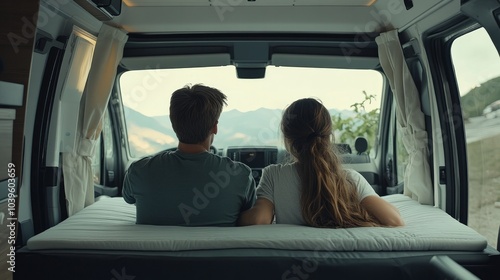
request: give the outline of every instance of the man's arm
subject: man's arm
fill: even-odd
[[[237,223],[239,226],[243,226],[265,224],[271,224],[273,219],[274,213],[274,204],[266,198],[259,197],[254,206],[250,209],[241,213]]]
[[[131,204],[135,204],[136,201],[133,195],[132,188],[133,184],[131,182],[132,178],[132,164],[127,171],[123,182],[122,192],[122,196],[127,203]]]
[[[255,203],[257,198],[256,193],[256,183],[254,177],[253,177],[251,172],[250,172],[248,177],[248,181],[246,190],[245,197],[246,200],[242,209],[244,211],[248,210],[253,207]]]

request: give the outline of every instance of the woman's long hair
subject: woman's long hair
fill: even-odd
[[[299,177],[301,181],[301,209],[302,215],[307,225],[315,227],[341,228],[365,226],[379,226],[380,224],[375,218],[371,217],[365,209],[359,204],[357,192],[353,182],[348,179],[346,171],[342,167],[341,162],[334,149],[332,142],[332,121],[329,112],[321,103],[314,99],[300,99],[291,104],[285,111],[282,119],[281,126],[287,149],[298,161],[297,166]]]

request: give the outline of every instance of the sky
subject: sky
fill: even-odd
[[[478,86],[488,80],[500,76],[500,60],[499,55],[487,32],[482,28],[458,38],[453,42],[451,52],[460,92],[461,96],[467,93],[473,88]]]
[[[283,109],[294,101],[301,98],[312,97],[320,99],[327,108],[349,109],[352,104],[363,100],[363,91],[379,96],[382,91],[383,80],[381,75],[378,71],[368,70],[322,69],[306,68],[282,67],[267,66],[265,79],[237,79],[235,66],[219,67],[195,68],[162,70],[132,71],[125,74],[120,78],[124,104],[148,116],[168,115],[168,109],[169,99],[173,91],[186,85],[199,83],[219,89],[228,97],[226,111],[236,109],[243,112],[252,111],[262,107],[273,109]],[[379,107],[380,99],[367,108]]]
[[[148,116],[168,115],[169,99],[172,92],[188,84],[201,83],[205,85],[217,88],[228,96],[228,105],[223,111],[236,109],[243,112],[255,110],[259,108],[283,109],[292,102],[300,98],[313,97],[320,99],[328,109],[349,110],[352,104],[363,100],[363,91],[376,96],[376,101],[366,107],[370,110],[380,106],[383,81],[381,74],[373,70],[324,69],[267,66],[266,77],[262,79],[237,79],[234,66],[217,67],[131,71],[123,74],[120,79],[120,83],[123,99],[125,105]],[[465,94],[473,88],[490,79],[500,75],[500,60],[498,54],[488,35],[484,29],[479,29],[456,40],[452,46],[452,57],[458,81],[461,95]]]

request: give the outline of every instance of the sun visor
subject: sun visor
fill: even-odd
[[[313,55],[293,54],[272,54],[271,64],[277,66],[303,67],[326,68],[360,69],[374,69],[379,67],[379,61],[378,57],[341,56]]]
[[[222,66],[230,65],[231,63],[230,55],[226,53],[220,54],[205,54],[183,55],[153,56],[129,57],[124,57],[121,62],[121,66],[129,70],[156,69],[183,68],[199,67]]]

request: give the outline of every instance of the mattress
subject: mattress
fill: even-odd
[[[402,194],[383,197],[398,208],[406,224],[404,227],[386,228],[321,229],[304,226],[280,224],[276,225],[259,225],[243,227],[192,227],[139,225],[135,224],[135,206],[125,203],[122,198],[110,198],[101,200],[88,207],[57,225],[29,239],[26,246],[29,250],[64,249],[154,251],[180,251],[243,248],[349,252],[354,251],[422,251],[435,250],[460,251],[483,251],[487,245],[486,239],[472,229],[460,223],[438,208],[421,205]]]

